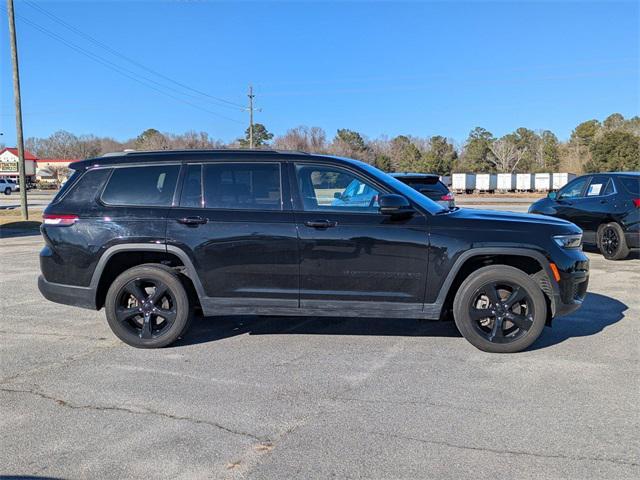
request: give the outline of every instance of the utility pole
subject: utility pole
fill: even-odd
[[[18,58],[14,11],[13,0],[7,0],[7,4],[11,52],[13,71],[13,80],[16,122],[16,137],[19,162],[18,161],[19,173],[19,182],[21,202],[21,215],[24,220],[28,220],[28,211],[26,185],[26,174],[24,154],[24,146],[22,122],[21,102]]]
[[[253,115],[254,111],[253,104],[253,100],[255,96],[253,93],[253,89],[251,85],[249,87],[248,99],[249,97],[249,106],[248,108],[250,117],[249,132],[249,143],[250,149],[254,149],[253,134]]]

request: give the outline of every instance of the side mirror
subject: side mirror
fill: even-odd
[[[404,196],[395,194],[387,194],[383,195],[380,195],[378,199],[379,208],[379,212],[384,215],[388,215],[396,218],[403,217],[411,217],[415,212],[409,202]]]
[[[557,199],[558,195],[557,192],[553,191],[550,191],[547,196],[548,198],[553,200]]]

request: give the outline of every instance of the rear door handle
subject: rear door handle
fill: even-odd
[[[191,226],[196,226],[202,224],[206,224],[208,221],[208,219],[203,217],[198,216],[194,216],[192,217],[186,217],[177,219],[178,223],[179,223]]]
[[[309,227],[316,228],[326,228],[335,227],[337,224],[337,222],[328,220],[316,220],[314,221],[308,221],[304,222],[305,225]]]

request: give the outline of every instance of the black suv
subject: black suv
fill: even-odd
[[[159,347],[171,344],[185,332],[195,307],[207,315],[254,314],[442,319],[452,313],[460,332],[476,347],[491,352],[516,352],[532,344],[553,317],[575,311],[587,294],[588,260],[581,250],[581,229],[566,221],[548,217],[490,211],[443,208],[398,180],[360,161],[293,152],[213,150],[209,151],[133,152],[72,163],[74,174],[45,211],[42,230],[46,244],[41,253],[40,292],[52,301],[93,309],[105,307],[108,323],[118,337],[134,347]]]
[[[584,230],[584,244],[596,245],[607,259],[617,260],[626,258],[630,252],[630,248],[640,248],[640,172],[620,172],[618,173],[602,173],[586,175],[574,179],[557,192],[550,192],[547,197],[532,204],[529,209],[529,213],[537,213],[565,219],[574,223]]]
[[[415,189],[437,203],[447,208],[451,208],[455,207],[455,201],[453,193],[449,189],[439,178],[437,174],[411,173],[404,172],[400,173],[391,173],[390,175]]]

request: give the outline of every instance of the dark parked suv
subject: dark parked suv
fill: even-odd
[[[515,352],[530,346],[553,317],[575,311],[586,295],[589,262],[581,250],[581,230],[571,223],[549,217],[487,211],[443,208],[403,183],[360,161],[291,152],[215,150],[209,151],[133,152],[72,163],[74,174],[45,211],[42,232],[46,243],[40,255],[42,271],[38,286],[45,297],[53,301],[93,309],[105,308],[109,325],[118,337],[130,345],[149,348],[170,345],[186,331],[194,308],[201,309],[204,315],[256,314],[440,319],[452,312],[460,332],[476,347],[491,352]],[[353,189],[354,195],[343,194],[347,188]]]
[[[624,259],[630,254],[630,248],[640,248],[640,172],[622,172],[618,173],[602,173],[586,175],[574,179],[557,192],[550,192],[547,197],[532,204],[528,212],[548,215],[568,220],[576,224],[584,230],[584,243],[597,246],[605,258],[615,260]]]
[[[434,174],[412,173],[403,172],[401,173],[391,173],[390,175],[405,183],[437,203],[447,208],[451,208],[455,207],[455,201],[453,193],[449,189],[439,178],[439,176]]]

